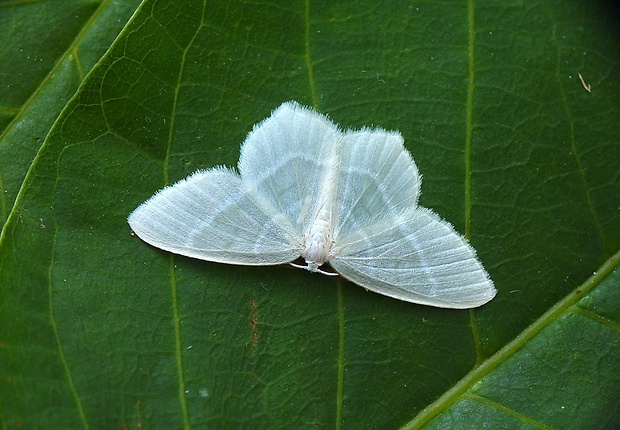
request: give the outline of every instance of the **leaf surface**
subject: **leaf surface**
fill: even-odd
[[[606,3],[581,1],[537,2],[217,2],[147,0],[143,2],[46,2],[0,5],[3,37],[27,48],[3,44],[2,77],[0,167],[4,226],[0,238],[0,415],[4,428],[474,428],[614,428],[620,421],[620,121],[619,35]],[[459,311],[417,306],[373,294],[339,278],[325,277],[288,267],[236,267],[187,259],[154,249],[130,234],[125,217],[157,190],[201,168],[236,164],[244,136],[282,102],[293,99],[316,108],[344,127],[378,126],[401,131],[423,177],[421,204],[438,212],[470,240],[499,290],[497,298],[480,309]],[[45,30],[22,22],[34,9],[41,17],[56,13]]]

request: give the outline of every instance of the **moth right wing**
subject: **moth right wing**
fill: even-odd
[[[421,179],[416,166],[409,152],[404,148],[402,136],[396,132],[391,132],[380,129],[363,129],[359,131],[349,131],[343,137],[340,151],[341,163],[339,167],[338,181],[335,205],[337,214],[334,235],[336,241],[391,214],[396,214],[416,207],[420,191]]]
[[[470,308],[480,306],[491,300],[496,293],[493,283],[477,258],[474,250],[461,235],[457,233],[449,223],[424,207],[394,215],[360,229],[335,243],[332,249],[333,257],[329,262],[339,274],[371,291],[408,302],[446,308]]]

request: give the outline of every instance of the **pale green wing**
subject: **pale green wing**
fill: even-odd
[[[416,166],[408,151],[403,147],[403,139],[399,133],[380,130],[363,129],[355,132],[347,132],[341,142],[340,156],[341,162],[339,169],[335,202],[336,214],[335,219],[334,240],[336,241],[372,224],[387,215],[399,213],[416,207],[420,190],[421,180]]]
[[[277,210],[288,217],[298,230],[305,233],[318,212],[320,205],[326,203],[318,199],[332,197],[331,187],[335,186],[334,177],[338,160],[337,151],[339,139],[342,135],[336,126],[324,116],[317,113],[294,102],[286,102],[276,109],[269,118],[255,126],[243,144],[239,164],[239,170],[244,184],[257,190]]]
[[[468,308],[480,306],[493,298],[496,293],[493,283],[477,258],[473,249],[450,225],[428,209],[418,208],[385,218],[373,224],[361,227],[355,232],[335,243],[332,249],[333,258],[329,262],[339,274],[369,290],[404,301],[446,308]]]
[[[128,221],[133,231],[145,242],[167,251],[203,260],[244,265],[269,265],[289,262],[300,256],[302,233],[297,231],[283,214],[278,211],[255,190],[244,185],[237,174],[221,167],[205,171],[200,171],[174,185],[161,190],[140,206],[129,216]]]

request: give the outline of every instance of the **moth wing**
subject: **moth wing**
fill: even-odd
[[[473,249],[462,236],[458,234],[448,222],[441,219],[429,209],[419,208],[386,218],[371,225],[364,227],[335,243],[332,249],[333,257],[330,262],[333,268],[344,277],[374,292],[409,302],[445,308],[470,308],[480,306],[491,300],[496,293],[493,283],[477,258]]]
[[[397,132],[390,132],[380,129],[363,129],[359,131],[348,131],[342,140],[341,149],[341,164],[339,169],[338,184],[335,204],[337,213],[334,234],[334,240],[347,236],[391,213],[399,213],[416,207],[420,191],[421,179],[416,166],[409,152],[404,148],[402,136]]]
[[[307,232],[318,211],[324,196],[334,178],[334,170],[337,163],[338,144],[342,134],[337,127],[327,117],[293,102],[286,102],[276,109],[269,118],[256,125],[245,141],[241,149],[239,168],[243,183],[257,190],[271,205],[290,219],[290,223],[303,232]]]
[[[222,168],[200,171],[185,179],[160,191],[141,205],[129,216],[128,221],[133,231],[144,241],[156,247],[178,254],[209,261],[246,265],[269,265],[290,262],[299,256],[302,233],[295,230],[286,217],[267,202],[255,189],[246,187],[236,173]]]

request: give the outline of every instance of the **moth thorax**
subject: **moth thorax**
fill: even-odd
[[[328,221],[320,218],[317,218],[314,222],[309,232],[305,237],[304,250],[303,256],[308,266],[308,270],[312,271],[316,271],[317,268],[329,260],[329,253],[331,246],[331,236],[330,225]]]

